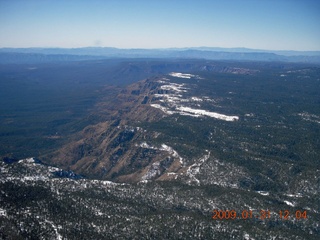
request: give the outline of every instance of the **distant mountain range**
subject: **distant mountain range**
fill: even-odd
[[[217,60],[256,61],[270,61],[293,62],[320,63],[320,51],[274,51],[243,48],[221,48],[207,47],[185,48],[148,49],[121,49],[109,47],[85,47],[83,48],[0,48],[0,63],[24,63],[68,61],[87,60],[111,58],[154,58],[201,59]]]

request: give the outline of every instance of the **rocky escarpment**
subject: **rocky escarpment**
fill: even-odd
[[[182,159],[176,151],[171,147],[164,144],[152,145],[147,144],[158,137],[159,133],[155,132],[150,132],[136,125],[141,122],[151,122],[159,119],[165,116],[163,112],[150,106],[151,102],[156,101],[154,94],[159,92],[158,87],[159,83],[157,78],[141,81],[121,90],[116,99],[100,102],[97,107],[98,112],[105,115],[107,120],[94,125],[87,126],[79,135],[77,140],[71,142],[58,151],[45,157],[46,161],[53,163],[62,168],[72,170],[85,176],[123,182],[133,182],[152,179],[166,179],[175,177],[173,173],[184,171],[184,165]]]

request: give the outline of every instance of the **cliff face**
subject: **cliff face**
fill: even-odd
[[[149,80],[144,80],[134,84],[122,90],[114,100],[99,103],[97,107],[98,111],[108,116],[108,120],[97,124],[86,127],[81,133],[78,140],[71,142],[61,149],[50,156],[50,162],[54,163],[61,167],[70,169],[83,175],[123,182],[133,182],[151,179],[165,179],[170,178],[170,173],[166,178],[165,173],[176,172],[182,169],[180,157],[172,148],[166,145],[154,146],[146,144],[156,137],[157,139],[158,132],[149,132],[140,127],[137,127],[137,123],[144,122],[151,122],[161,118],[164,116],[163,112],[150,106],[150,102],[157,101],[153,94],[158,92],[158,88],[159,84],[156,79]]]

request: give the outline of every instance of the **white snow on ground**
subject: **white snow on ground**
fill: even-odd
[[[315,123],[319,123],[320,125],[320,116],[314,115],[316,114],[311,114],[307,112],[301,112],[303,113],[299,113],[298,116],[302,117],[302,119],[306,121],[310,121]]]
[[[178,92],[187,92],[187,89],[189,89],[184,87],[185,84],[169,83],[171,84],[163,85],[161,86],[160,89],[165,90],[173,91]]]
[[[268,196],[269,194],[269,192],[263,191],[257,191],[257,193],[261,194],[259,195]]]
[[[171,147],[164,144],[162,144],[160,149],[158,150],[166,151],[170,153],[173,157],[178,158],[179,158],[180,163],[183,164],[183,158]]]
[[[170,115],[176,112],[173,111],[167,110],[169,109],[162,106],[159,104],[152,104],[149,106],[156,108],[160,109],[160,110],[169,115]]]
[[[176,72],[172,72],[168,74],[171,76],[181,78],[185,78],[190,79],[192,77],[196,77],[196,75],[188,74],[180,73]]]
[[[285,203],[289,206],[295,207],[294,206],[296,205],[293,203],[288,201],[284,201],[284,203]]]
[[[152,104],[149,106],[156,108],[160,109],[160,110],[169,115],[176,113],[182,115],[195,117],[206,116],[222,120],[227,121],[235,121],[239,120],[239,117],[237,116],[230,116],[213,112],[208,111],[200,109],[192,109],[194,108],[180,106],[176,107],[175,111],[171,110],[168,110],[170,109],[165,107],[158,104]]]
[[[143,148],[152,149],[156,149],[156,148],[150,145],[145,142],[144,142],[139,145],[139,146]]]
[[[182,95],[172,94],[154,94],[155,97],[163,98],[159,101],[164,102],[173,103],[182,102],[186,102],[190,101],[186,99],[181,99]]]
[[[56,226],[55,227],[54,223],[48,220],[45,220],[45,222],[51,225],[54,230],[56,235],[56,239],[58,240],[62,240],[63,238],[59,233]]]
[[[226,121],[235,121],[239,120],[239,116],[230,116],[222,114],[201,109],[196,109],[181,105],[184,103],[193,103],[195,102],[200,103],[204,101],[216,102],[206,97],[200,98],[202,97],[193,96],[189,98],[183,98],[183,93],[188,92],[186,91],[190,88],[186,88],[184,83],[180,84],[167,82],[167,78],[165,82],[160,80],[166,84],[159,87],[163,90],[169,91],[169,93],[161,94],[158,93],[153,95],[163,104],[152,104],[149,106],[159,109],[165,113],[169,115],[174,114],[178,114],[186,116],[197,117],[205,116],[214,118]],[[186,76],[190,77],[195,75],[190,74],[174,73],[170,74],[176,76]],[[197,107],[201,107],[201,105],[197,103]]]
[[[196,175],[200,172],[200,168],[203,163],[208,160],[210,156],[210,152],[208,152],[208,154],[203,156],[203,157],[197,160],[196,163],[195,163],[188,167],[186,175],[190,178],[190,182],[189,180],[188,183],[195,182],[196,182],[197,185],[200,185],[200,181],[194,176]]]
[[[34,158],[23,159],[17,162],[28,169],[28,170],[23,176],[17,175],[10,173],[7,168],[6,171],[1,171],[0,177],[0,183],[10,182],[14,181],[25,182],[45,182],[50,181],[54,182],[69,181],[74,181],[73,179],[65,178],[66,179],[57,178],[53,173],[62,169],[50,166],[47,166],[40,163],[40,164],[34,162]],[[91,180],[91,183],[97,184],[99,183],[107,187],[114,185],[123,185],[125,184],[116,183],[109,181],[105,181]],[[81,183],[82,180],[79,180],[76,182]],[[52,191],[54,192],[57,190],[53,189]],[[1,215],[1,207],[0,209],[0,217]],[[86,180],[83,181],[86,182]],[[1,161],[0,164],[1,166]]]
[[[251,237],[248,233],[244,233],[243,239],[244,238],[246,240],[253,240],[255,239]]]
[[[294,197],[298,198],[302,197],[302,194],[300,193],[296,193],[298,194],[284,194],[289,197]]]
[[[0,216],[7,216],[7,213],[5,209],[0,208]]]
[[[181,164],[182,166],[184,162],[183,163],[183,158],[171,147],[165,144],[162,144],[160,148],[158,148],[154,146],[150,145],[145,142],[143,142],[138,146],[140,147],[149,149],[153,149],[157,150],[164,151],[168,152],[172,157],[177,158],[178,158]]]
[[[156,162],[152,164],[147,173],[143,176],[142,175],[142,180],[147,180],[151,179],[156,176],[161,174],[160,169],[160,162]]]
[[[203,101],[203,99],[196,97],[191,97],[191,99],[192,101],[201,102]]]
[[[34,158],[26,158],[28,159],[24,159],[17,161],[20,163],[24,162],[27,163],[34,163],[35,162]]]
[[[212,102],[216,103],[216,100],[212,99],[207,96],[204,96],[203,99],[208,102]]]
[[[228,121],[235,121],[239,119],[239,117],[237,116],[229,116],[213,112],[205,111],[207,110],[197,109],[193,109],[189,107],[183,107],[181,106],[176,109],[182,112],[185,112],[193,114],[196,116],[201,116],[199,115],[206,116],[207,116],[223,120]]]
[[[103,180],[104,181],[99,181],[102,185],[109,186],[117,185],[119,184],[111,181]]]

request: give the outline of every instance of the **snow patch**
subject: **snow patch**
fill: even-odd
[[[148,180],[141,180],[140,183],[148,183]]]
[[[28,158],[17,161],[20,163],[35,163],[35,159],[32,157],[33,158]]]
[[[257,191],[257,193],[261,194],[259,195],[268,196],[269,194],[269,192],[265,191]]]
[[[200,172],[200,168],[203,163],[208,160],[210,156],[210,152],[208,152],[208,154],[203,156],[203,157],[197,160],[197,162],[188,167],[186,175],[191,179],[187,183],[196,182],[197,185],[200,185],[200,181],[194,176],[196,175]]]
[[[145,142],[144,142],[139,145],[139,146],[143,148],[150,149],[157,149],[155,147],[150,145]]]
[[[203,99],[196,97],[191,97],[191,99],[192,101],[201,102],[203,101]]]
[[[211,101],[215,102],[214,100],[210,99],[206,96],[202,98],[195,96],[190,97],[192,98],[184,99],[181,94],[187,92],[188,87],[187,89],[184,83],[180,84],[176,83],[165,82],[165,85],[160,86],[160,89],[163,90],[170,91],[170,93],[161,94],[159,93],[154,94],[154,97],[161,99],[157,99],[163,104],[150,104],[150,106],[159,109],[165,113],[169,115],[174,114],[178,114],[186,116],[197,117],[204,116],[211,117],[222,120],[227,121],[235,121],[239,120],[239,116],[230,116],[218,113],[200,109],[194,109],[190,107],[182,106],[181,103],[190,102],[196,102]],[[172,76],[186,76],[190,77],[196,75],[177,73],[171,73]],[[198,103],[197,105],[199,108],[200,106]]]
[[[165,90],[179,92],[187,92],[187,89],[189,89],[184,87],[183,88],[184,84],[171,83],[167,85],[162,85],[160,88],[160,89]]]
[[[193,109],[189,107],[185,107],[180,106],[180,107],[176,108],[182,112],[192,114],[197,117],[200,116],[206,116],[216,118],[221,120],[230,121],[235,121],[239,120],[239,117],[237,116],[228,116],[226,115],[213,112],[205,111],[207,110],[197,109]]]
[[[183,165],[184,164],[183,159],[173,148],[165,144],[162,144],[160,148],[158,148],[149,144],[145,142],[143,142],[139,145],[138,146],[140,147],[149,149],[153,149],[157,150],[164,151],[168,152],[172,157],[180,159],[179,160],[181,165]]]
[[[156,108],[160,109],[160,110],[169,115],[170,115],[174,113],[176,113],[167,109],[169,108],[164,107],[159,104],[152,104],[149,106]]]
[[[222,120],[227,121],[235,121],[239,120],[239,117],[237,116],[230,116],[214,112],[212,112],[200,109],[195,109],[188,107],[184,107],[182,106],[176,107],[176,111],[169,110],[168,108],[164,107],[159,104],[152,104],[149,106],[156,108],[160,109],[160,110],[169,115],[171,115],[175,113],[186,116],[198,117],[202,116],[206,116]]]
[[[171,147],[165,144],[162,144],[160,149],[159,150],[165,151],[169,152],[172,156],[179,159],[181,165],[183,165],[183,158]]]
[[[153,163],[146,174],[143,177],[142,175],[142,180],[148,180],[153,178],[156,177],[156,176],[161,174],[160,169],[160,162],[156,161],[158,162]]]
[[[104,181],[100,181],[102,185],[106,185],[109,186],[110,184],[110,186],[114,185],[118,185],[119,184],[111,181],[103,180]]]
[[[311,114],[307,112],[301,112],[303,113],[298,113],[298,116],[302,117],[302,119],[306,121],[310,121],[315,123],[319,123],[320,125],[320,116],[314,115],[316,114]]]
[[[285,203],[289,206],[290,206],[294,207],[295,205],[295,204],[289,201],[284,201],[284,203]]]
[[[169,73],[169,75],[174,77],[183,78],[189,79],[193,77],[196,77],[196,75],[190,74],[180,73],[176,72],[173,72]]]
[[[243,236],[245,240],[254,240],[254,238],[251,238],[249,234],[248,233],[244,233],[244,236]]]
[[[301,198],[302,196],[302,194],[300,193],[296,193],[298,194],[284,194],[289,197]]]
[[[5,209],[0,208],[0,216],[5,216],[6,218],[7,214],[7,213]]]
[[[54,223],[48,220],[45,220],[45,222],[51,225],[54,230],[56,235],[56,239],[58,240],[62,240],[63,238],[59,233],[57,228]]]

